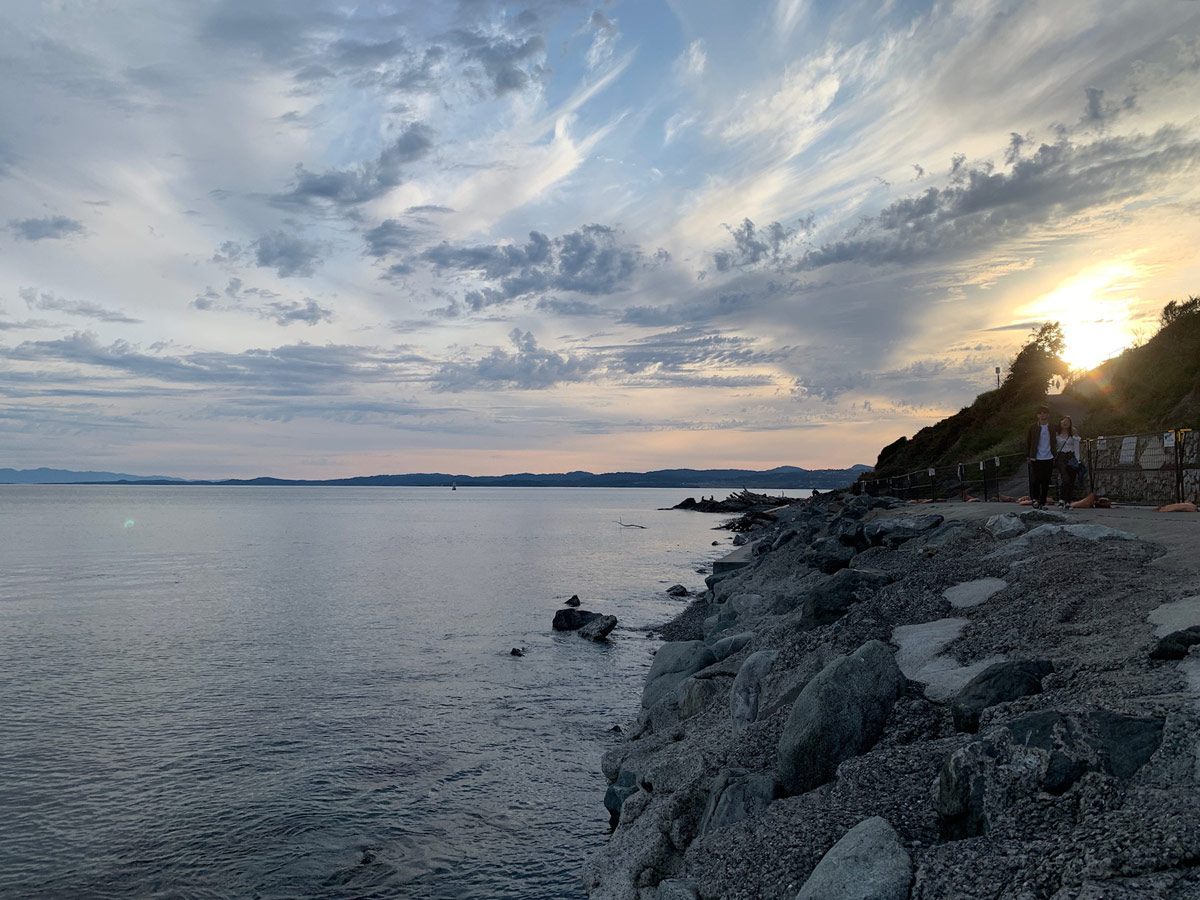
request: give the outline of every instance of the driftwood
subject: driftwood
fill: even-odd
[[[671,509],[685,509],[703,512],[726,513],[741,513],[753,510],[760,511],[801,502],[802,500],[780,496],[776,497],[764,494],[756,494],[744,489],[739,492],[732,493],[724,501],[716,501],[714,497],[704,498],[703,495],[699,501],[689,497]]]
[[[647,527],[642,525],[634,524],[628,524],[618,520],[615,522],[623,527],[630,528],[635,528],[644,529]]]

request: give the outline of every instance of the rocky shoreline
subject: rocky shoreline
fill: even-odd
[[[1200,655],[1185,629],[1200,624],[1196,519],[1125,529],[1096,511],[1055,513],[973,503],[913,508],[893,499],[827,495],[773,512],[775,521],[754,525],[751,565],[707,579],[709,591],[660,631],[664,639],[647,676],[640,713],[602,760],[614,828],[607,845],[584,865],[584,884],[592,900],[840,900],[844,898],[993,898],[1073,900],[1200,897]],[[1153,658],[1170,633],[1173,659]]]

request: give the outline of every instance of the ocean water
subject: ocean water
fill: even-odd
[[[599,757],[634,713],[655,643],[641,629],[665,621],[682,607],[663,593],[672,582],[702,588],[701,568],[729,549],[729,532],[711,530],[721,517],[662,509],[698,490],[459,488],[4,486],[0,488],[0,896],[26,898],[582,898],[579,864],[607,835]],[[621,622],[609,646],[550,630],[552,615],[572,593]]]

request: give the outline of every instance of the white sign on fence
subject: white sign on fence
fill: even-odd
[[[1106,441],[1105,437],[1101,436],[1097,438],[1097,450],[1104,450],[1106,447]]]
[[[984,462],[981,460],[979,463],[979,469],[980,471],[984,471]]]
[[[1172,431],[1163,433],[1163,445],[1164,449],[1170,449],[1175,447],[1175,433]]]
[[[928,474],[931,478],[932,477],[936,475],[936,469],[932,467],[931,466],[928,470]]]
[[[1119,465],[1132,465],[1135,461],[1137,445],[1137,436],[1129,436],[1123,438],[1120,452]]]

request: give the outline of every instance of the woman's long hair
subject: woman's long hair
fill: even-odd
[[[1068,422],[1067,431],[1067,435],[1072,438],[1075,434],[1073,427],[1073,419],[1069,416],[1062,416],[1060,419],[1059,429],[1058,430],[1060,434],[1062,430],[1061,421],[1063,418]]]

